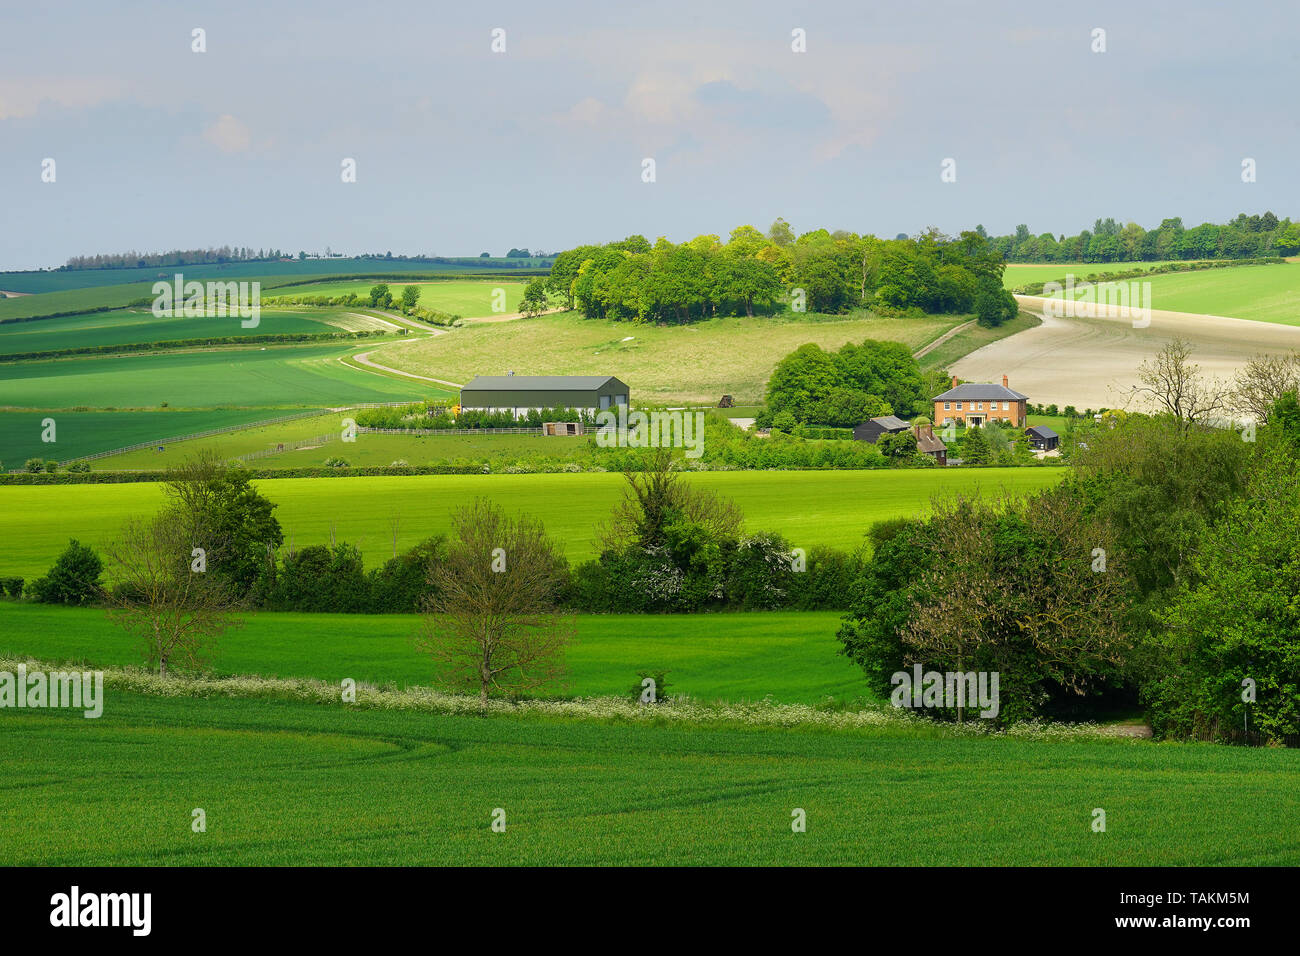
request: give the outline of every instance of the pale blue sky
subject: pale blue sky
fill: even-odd
[[[729,2],[583,3],[129,2],[5,4],[0,19],[0,270],[53,266],[76,254],[220,245],[466,255],[518,246],[551,250],[638,233],[679,239],[785,216],[798,232],[823,226],[891,236],[933,224],[952,233],[981,221],[990,231],[1076,232],[1104,215],[1151,225],[1176,214],[1190,224],[1268,209],[1294,218],[1300,165],[1300,4],[987,2],[906,4]],[[357,159],[358,183],[339,182],[342,158]],[[190,52],[192,28],[207,30],[207,53]],[[1258,182],[1241,183],[1242,158],[1257,160]],[[641,183],[642,158],[657,160],[657,182]],[[807,53],[790,51],[792,29],[807,30]],[[940,163],[957,160],[957,183],[940,182]],[[506,29],[506,53],[489,50],[494,26]],[[1107,53],[1091,52],[1094,27],[1107,30]],[[41,183],[41,161],[57,162],[57,183]]]

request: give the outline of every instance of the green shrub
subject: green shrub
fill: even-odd
[[[100,579],[103,569],[103,562],[95,552],[75,539],[71,539],[68,546],[45,576],[34,581],[28,586],[29,593],[37,602],[81,606],[97,602],[103,594]]]

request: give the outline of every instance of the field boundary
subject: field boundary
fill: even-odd
[[[162,677],[141,668],[101,667],[105,687],[148,696],[175,698],[277,699],[362,710],[433,712],[446,715],[535,717],[634,723],[747,726],[758,728],[805,728],[833,731],[889,730],[917,732],[925,736],[1099,741],[1110,740],[1118,745],[1141,746],[1147,741],[1099,724],[1026,722],[998,731],[981,722],[943,723],[882,704],[855,709],[825,709],[809,704],[780,703],[769,700],[703,703],[688,696],[670,697],[655,705],[642,704],[630,697],[608,696],[557,698],[489,699],[485,705],[477,695],[447,693],[421,685],[403,687],[357,682],[355,703],[344,703],[337,685],[311,678],[271,678],[254,675],[223,677]],[[37,660],[0,658],[0,667],[14,672],[21,663],[30,670],[57,671],[62,665]]]

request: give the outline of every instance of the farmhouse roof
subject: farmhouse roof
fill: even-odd
[[[910,427],[909,423],[893,415],[871,418],[870,421],[879,425],[888,431],[906,430]]]
[[[919,452],[929,454],[946,451],[946,445],[932,433],[932,429],[926,428],[919,428],[916,433],[917,447]]]
[[[1049,427],[1048,426],[1033,426],[1027,429],[1027,433],[1033,434],[1037,437],[1045,439],[1059,438],[1059,434]]]
[[[469,383],[462,387],[462,391],[590,391],[598,389],[610,382],[626,387],[622,382],[612,376],[477,376]]]
[[[965,383],[956,386],[934,397],[932,401],[969,400],[1027,400],[1028,396],[1011,389],[1005,386],[988,383]]]

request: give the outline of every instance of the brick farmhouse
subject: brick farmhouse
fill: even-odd
[[[952,380],[952,388],[933,398],[934,408],[933,422],[938,427],[950,422],[963,423],[967,426],[978,427],[990,421],[999,421],[1015,427],[1024,427],[1026,420],[1026,410],[1027,396],[1009,388],[1008,379],[1004,374],[1001,385],[980,383],[959,384],[956,376]]]

